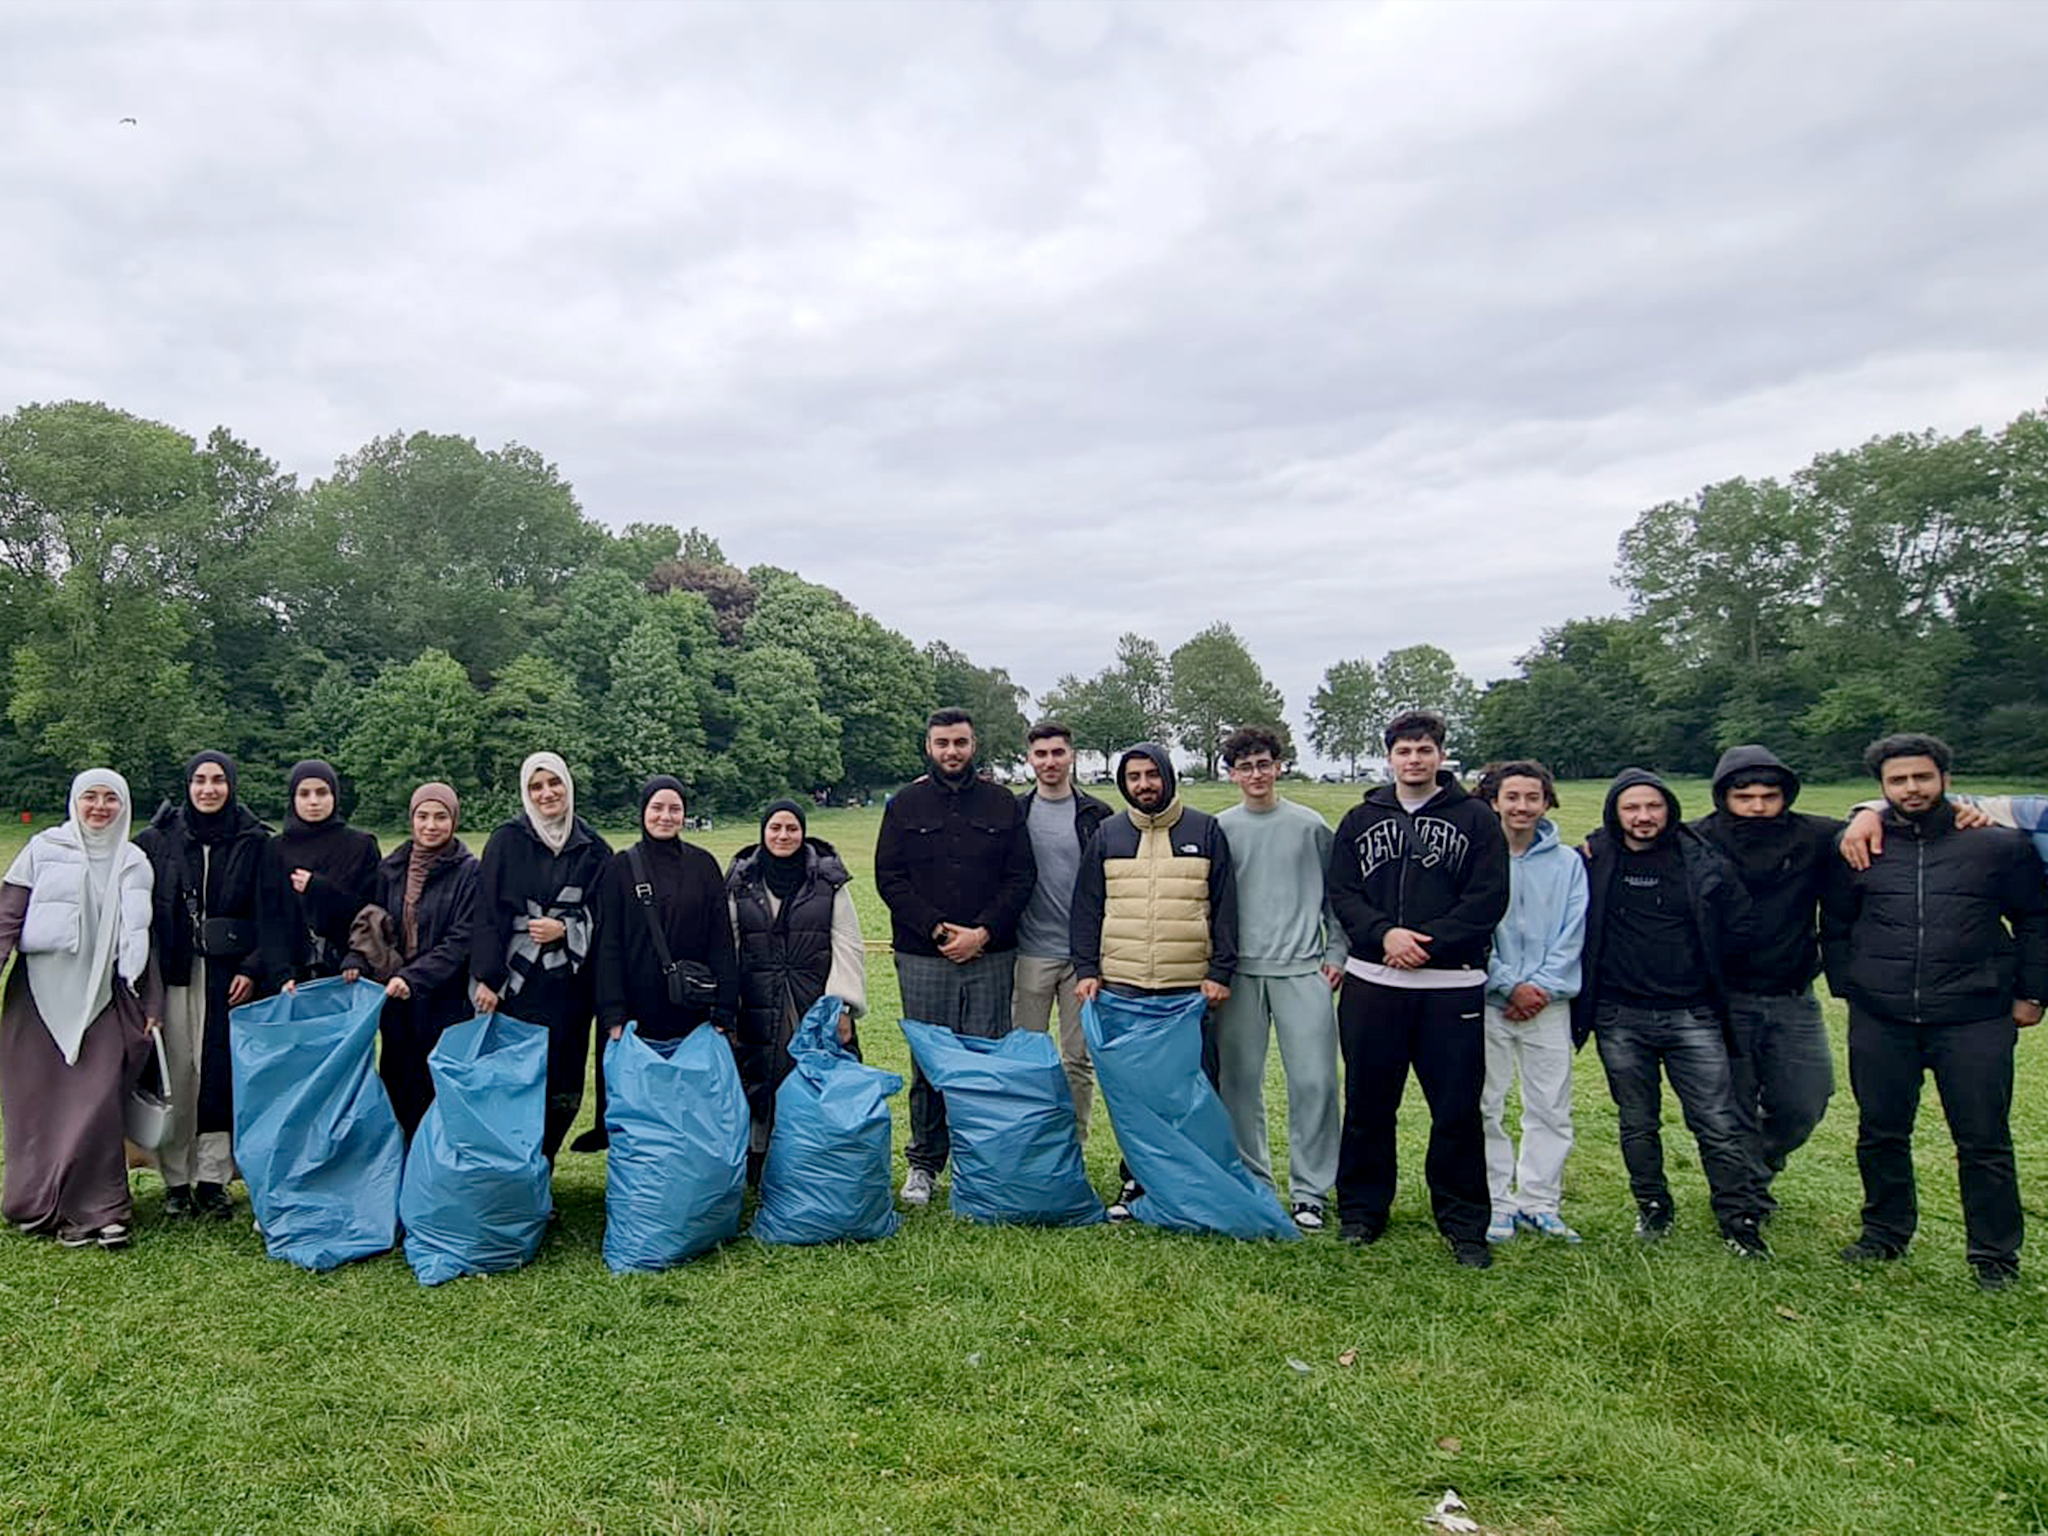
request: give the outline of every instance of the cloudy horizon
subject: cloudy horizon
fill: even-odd
[[[2048,25],[2031,6],[1674,4],[784,4],[11,4],[0,24],[0,405],[94,398],[200,435],[221,423],[309,482],[376,435],[417,429],[527,444],[554,462],[596,519],[702,525],[737,563],[792,566],[921,642],[943,638],[1042,695],[1060,673],[1099,671],[1126,629],[1172,646],[1220,618],[1243,634],[1298,722],[1329,663],[1429,641],[1481,681],[1505,675],[1546,626],[1618,608],[1614,542],[1641,509],[1735,475],[1789,475],[1816,454],[1897,430],[1997,428],[2048,394],[2039,166],[2048,162]]]

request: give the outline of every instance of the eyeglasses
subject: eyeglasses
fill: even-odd
[[[1278,764],[1271,760],[1258,760],[1249,762],[1242,762],[1232,765],[1231,773],[1248,777],[1268,775],[1277,772]]]

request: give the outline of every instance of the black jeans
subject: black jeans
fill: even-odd
[[[1481,1101],[1484,1079],[1483,985],[1450,989],[1392,988],[1347,975],[1343,982],[1338,1011],[1340,1046],[1345,1068],[1345,1091],[1336,1191],[1341,1221],[1383,1222],[1396,1192],[1396,1116],[1412,1066],[1433,1119],[1424,1170],[1439,1231],[1455,1242],[1483,1241],[1490,1214]]]
[[[1727,1046],[1718,1016],[1708,1006],[1657,1008],[1603,1002],[1596,1009],[1595,1037],[1619,1118],[1619,1141],[1633,1196],[1639,1205],[1653,1201],[1670,1208],[1673,1199],[1665,1174],[1661,1136],[1662,1078],[1667,1076],[1696,1140],[1718,1224],[1725,1233],[1738,1221],[1760,1219],[1766,1210],[1765,1169],[1735,1103]]]
[[[1931,1069],[1954,1142],[1970,1262],[2016,1261],[2021,1246],[2023,1222],[2009,1122],[2017,1029],[2010,1015],[1972,1023],[1916,1025],[1882,1019],[1851,1006],[1849,1036],[1851,1084],[1861,1112],[1857,1156],[1865,1192],[1863,1235],[1893,1248],[1904,1248],[1917,1226],[1917,1199],[1910,1144],[1924,1076]]]
[[[1819,1002],[1810,987],[1795,994],[1728,994],[1729,1029],[1741,1054],[1730,1059],[1734,1101],[1770,1178],[1784,1169],[1790,1153],[1804,1145],[1821,1121],[1834,1088],[1832,1055]]]

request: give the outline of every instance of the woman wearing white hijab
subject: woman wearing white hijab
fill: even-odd
[[[164,1002],[149,949],[153,870],[145,854],[129,841],[132,796],[122,775],[96,768],[73,779],[67,822],[36,835],[13,861],[0,885],[0,964],[19,951],[0,1009],[0,1109],[5,1136],[4,1216],[24,1233],[52,1237],[69,1247],[127,1248],[131,1240],[132,1204],[126,1172],[122,1127],[124,1100],[137,1075]]]
[[[575,812],[574,782],[565,761],[553,752],[535,752],[520,767],[522,813],[496,828],[483,853],[471,969],[480,1011],[502,1008],[510,1015],[549,1030],[548,1083],[542,1148],[551,1163],[580,1107],[594,1004],[591,956],[596,880],[612,853],[605,841]]]

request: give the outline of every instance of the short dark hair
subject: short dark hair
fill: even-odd
[[[1874,778],[1881,779],[1884,764],[1893,758],[1924,756],[1932,759],[1943,774],[1950,773],[1954,754],[1948,744],[1940,738],[1920,733],[1898,733],[1883,737],[1870,744],[1864,755],[1865,766]]]
[[[1446,740],[1447,728],[1444,717],[1435,711],[1419,709],[1401,712],[1386,725],[1383,739],[1385,747],[1390,749],[1397,741],[1429,739],[1442,748]]]
[[[926,723],[928,733],[932,728],[944,726],[965,725],[972,729],[975,723],[968,711],[957,707],[948,707],[934,710],[928,715]]]
[[[1038,741],[1057,738],[1066,740],[1071,746],[1073,735],[1071,728],[1061,720],[1048,718],[1038,721],[1029,728],[1026,739],[1027,746]]]
[[[1536,760],[1523,759],[1487,765],[1480,775],[1478,797],[1490,803],[1494,802],[1504,781],[1511,777],[1526,777],[1535,779],[1543,786],[1546,808],[1556,808],[1559,804],[1553,772]]]
[[[1263,750],[1269,753],[1278,764],[1285,761],[1286,755],[1276,733],[1264,727],[1250,726],[1237,729],[1224,739],[1220,749],[1221,759],[1226,768],[1234,765],[1237,760]]]

